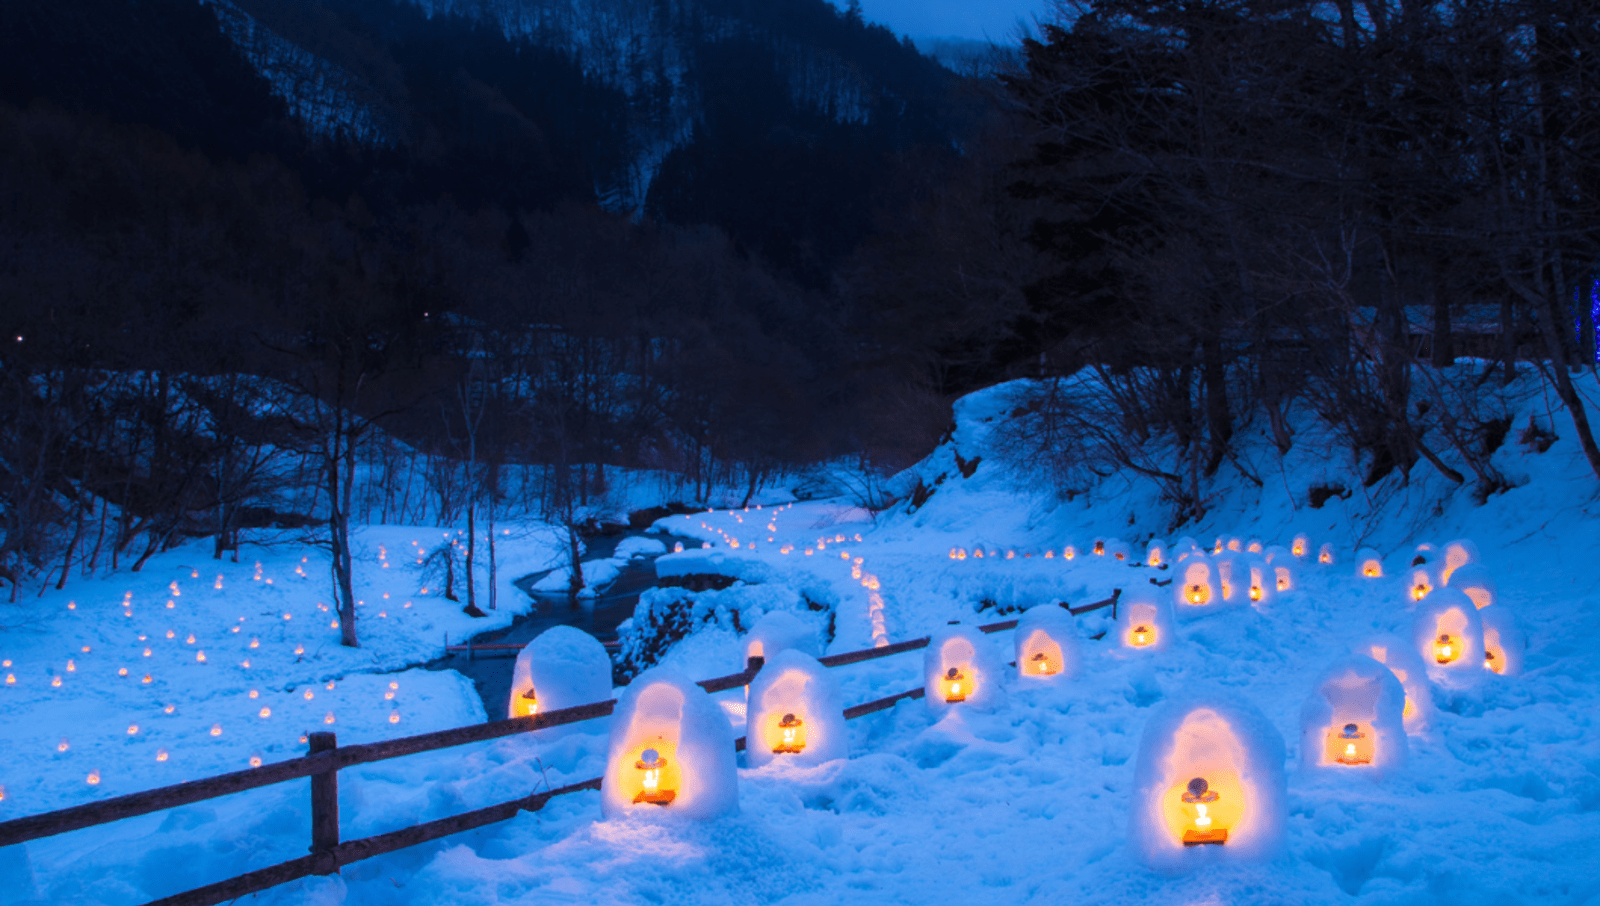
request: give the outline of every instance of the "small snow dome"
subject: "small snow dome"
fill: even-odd
[[[1442,564],[1439,570],[1440,581],[1447,584],[1454,571],[1464,566],[1481,562],[1478,549],[1474,543],[1467,539],[1457,539],[1444,545],[1442,551]]]
[[[1479,611],[1465,594],[1456,589],[1444,588],[1436,591],[1419,604],[1413,632],[1414,648],[1427,666],[1430,676],[1439,679],[1447,677],[1476,678],[1484,662],[1483,629]]]
[[[1202,552],[1202,548],[1192,536],[1182,536],[1171,546],[1171,551],[1174,556],[1178,556],[1196,552]]]
[[[1131,564],[1133,560],[1131,548],[1129,544],[1118,539],[1110,539],[1106,542],[1105,553],[1108,559]]]
[[[1414,550],[1410,565],[1414,567],[1434,563],[1438,558],[1438,551],[1433,544],[1424,542],[1417,545]]]
[[[612,699],[612,662],[602,644],[587,633],[570,626],[555,626],[540,634],[519,652],[514,667],[508,706],[508,717],[520,717]]]
[[[1195,609],[1211,607],[1222,602],[1219,585],[1213,570],[1213,562],[1201,553],[1189,557],[1180,563],[1180,582],[1174,584],[1174,598],[1180,612],[1189,612]]]
[[[1459,590],[1468,596],[1480,611],[1491,606],[1498,600],[1497,585],[1486,567],[1477,563],[1471,563],[1457,569],[1452,573],[1448,582],[1448,587]]]
[[[1251,558],[1239,562],[1246,595],[1253,605],[1264,606],[1271,603],[1277,589],[1276,575],[1272,569],[1263,559]]]
[[[1318,563],[1325,566],[1332,565],[1336,562],[1335,550],[1332,543],[1324,543],[1319,550],[1317,558]]]
[[[1381,772],[1403,764],[1408,751],[1403,716],[1406,694],[1398,678],[1384,665],[1371,658],[1359,655],[1340,661],[1323,674],[1301,711],[1301,762],[1304,769],[1361,770]]]
[[[1092,543],[1091,551],[1094,555],[1103,556],[1107,554],[1107,539],[1103,538],[1096,538]]]
[[[1227,551],[1235,553],[1243,552],[1245,542],[1240,538],[1236,536],[1230,536],[1225,539],[1225,546]]]
[[[1356,571],[1359,576],[1367,578],[1381,578],[1384,574],[1381,556],[1372,548],[1363,548],[1356,553]]]
[[[1150,586],[1136,587],[1127,590],[1120,598],[1117,608],[1115,632],[1115,641],[1123,651],[1131,652],[1164,650],[1176,640],[1171,600]]]
[[[1435,577],[1431,568],[1426,565],[1411,566],[1406,573],[1407,578],[1406,582],[1408,599],[1412,602],[1420,602],[1433,592],[1437,584]]]
[[[1375,637],[1356,649],[1356,654],[1367,656],[1386,667],[1401,684],[1404,694],[1401,716],[1406,733],[1416,734],[1425,728],[1430,720],[1432,712],[1431,690],[1426,680],[1426,666],[1411,646],[1392,634]]]
[[[1264,542],[1258,538],[1251,538],[1247,543],[1245,547],[1245,553],[1258,554],[1263,553],[1265,546]]]
[[[1068,560],[1074,560],[1078,555],[1078,550],[1074,545],[1068,544],[1063,549],[1063,559]]]
[[[696,683],[665,668],[652,668],[639,675],[622,695],[613,716],[605,771],[602,783],[602,813],[608,820],[640,811],[650,815],[658,809],[692,818],[707,819],[738,812],[737,770],[731,725],[720,707]]]
[[[958,626],[950,626],[933,634],[926,651],[924,664],[926,700],[934,714],[940,714],[952,707],[989,711],[999,706],[1004,700],[1001,660],[990,639],[977,629]]]
[[[848,756],[847,738],[841,694],[837,678],[814,658],[800,650],[790,649],[778,653],[769,659],[751,683],[748,706],[746,759],[750,767],[759,767],[773,761],[809,766]]]
[[[1015,632],[1015,661],[1020,677],[1030,680],[1048,680],[1058,676],[1070,678],[1076,672],[1081,660],[1076,622],[1069,612],[1055,604],[1043,604],[1028,609],[1019,620]]]
[[[815,657],[821,657],[822,647],[815,628],[788,611],[772,611],[762,616],[755,622],[745,640],[745,658],[761,657],[771,660],[777,653],[790,649],[796,649]]]
[[[1152,567],[1165,568],[1168,564],[1168,554],[1166,542],[1158,538],[1152,538],[1147,547],[1146,564]]]
[[[1275,591],[1279,593],[1283,593],[1293,590],[1295,586],[1294,575],[1294,568],[1295,560],[1289,551],[1281,547],[1274,546],[1266,549],[1264,560],[1270,567],[1272,583]]]
[[[1294,536],[1291,543],[1290,551],[1295,558],[1303,558],[1309,555],[1311,550],[1311,542],[1308,536],[1304,532]]]
[[[1213,568],[1215,573],[1217,590],[1220,595],[1220,602],[1228,604],[1239,604],[1250,600],[1250,573],[1248,563],[1242,558],[1224,554],[1213,559]]]
[[[1215,859],[1266,859],[1282,848],[1286,811],[1285,746],[1279,733],[1254,707],[1220,698],[1168,702],[1156,710],[1145,725],[1136,762],[1128,835],[1131,852],[1152,868],[1172,871],[1212,864]]]
[[[1526,640],[1514,613],[1509,607],[1481,609],[1485,655],[1484,665],[1486,669],[1495,674],[1508,676],[1520,673],[1526,646]]]

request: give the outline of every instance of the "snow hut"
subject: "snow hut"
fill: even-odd
[[[1379,578],[1384,575],[1381,555],[1371,548],[1361,548],[1356,555],[1356,566],[1358,575],[1365,578]]]
[[[1270,567],[1273,589],[1280,594],[1293,590],[1295,586],[1294,567],[1296,561],[1287,549],[1277,546],[1266,548],[1264,559],[1265,563]]]
[[[1333,565],[1336,560],[1334,545],[1330,542],[1322,545],[1319,551],[1317,559],[1319,564],[1324,565]]]
[[[1108,559],[1127,564],[1133,563],[1132,549],[1128,543],[1118,539],[1110,539],[1106,542],[1105,553]]]
[[[1145,725],[1136,762],[1127,840],[1134,855],[1154,869],[1178,871],[1213,863],[1217,859],[1270,859],[1282,847],[1286,812],[1285,746],[1279,733],[1254,707],[1219,697],[1168,702],[1156,710]]]
[[[794,648],[774,654],[764,665],[750,685],[748,710],[746,759],[750,767],[759,767],[773,761],[809,766],[848,756],[847,739],[842,700],[837,678],[810,655]]]
[[[1408,599],[1413,603],[1422,601],[1433,592],[1438,583],[1432,569],[1427,565],[1416,565],[1407,569],[1407,591]]]
[[[795,649],[814,657],[821,657],[822,647],[815,627],[788,611],[770,611],[756,620],[745,640],[745,658],[762,657],[769,660],[784,650]]]
[[[1526,645],[1525,637],[1512,610],[1506,607],[1482,609],[1479,614],[1482,620],[1485,655],[1484,667],[1497,675],[1515,675],[1521,672]]]
[[[1240,604],[1250,601],[1250,572],[1248,563],[1244,559],[1227,554],[1213,558],[1213,568],[1215,573],[1217,590],[1220,596],[1220,602],[1224,604]]]
[[[1438,680],[1452,677],[1468,680],[1478,677],[1484,662],[1483,628],[1479,611],[1468,597],[1457,589],[1444,588],[1436,591],[1419,604],[1413,631],[1414,648],[1427,666],[1430,677]]]
[[[1411,646],[1395,636],[1383,635],[1369,639],[1367,643],[1357,647],[1355,654],[1364,655],[1385,666],[1400,683],[1404,694],[1401,716],[1405,732],[1415,734],[1425,728],[1431,720],[1432,710],[1431,690],[1427,682],[1425,665]]]
[[[1355,655],[1337,663],[1324,673],[1301,710],[1301,761],[1303,769],[1361,770],[1383,772],[1403,764],[1408,750],[1403,718],[1406,696],[1403,685],[1386,666],[1367,656]]]
[[[1442,551],[1442,563],[1439,569],[1439,576],[1441,583],[1447,583],[1454,571],[1464,566],[1481,562],[1478,549],[1472,541],[1467,539],[1457,539],[1444,545]]]
[[[612,699],[612,661],[601,643],[583,631],[569,626],[554,626],[542,633],[522,649],[515,662],[508,704],[508,717],[519,717]]]
[[[738,811],[737,769],[731,725],[720,707],[692,680],[666,668],[652,668],[639,675],[623,692],[613,716],[602,789],[602,814],[609,819],[640,812],[651,813],[656,809],[699,819],[713,818]]]
[[[990,639],[975,628],[951,626],[934,633],[926,650],[924,663],[926,700],[934,714],[941,714],[953,707],[988,711],[996,708],[1004,702],[1002,662]]]
[[[1275,571],[1262,559],[1253,557],[1240,562],[1243,577],[1245,577],[1246,595],[1253,606],[1264,607],[1272,602],[1277,588]]]
[[[1097,556],[1104,556],[1106,553],[1107,539],[1103,538],[1095,538],[1092,543],[1091,552]]]
[[[1148,544],[1145,562],[1149,567],[1166,568],[1168,564],[1168,551],[1166,543],[1162,539],[1154,538]]]
[[[1045,604],[1031,607],[1021,617],[1015,630],[1015,660],[1020,678],[1035,681],[1048,680],[1058,676],[1069,678],[1075,674],[1081,662],[1076,621],[1067,610],[1055,604]]]
[[[1477,563],[1470,563],[1453,571],[1448,582],[1448,587],[1460,590],[1470,598],[1479,610],[1483,610],[1493,605],[1498,598],[1497,585],[1486,567]]]
[[[1203,550],[1197,542],[1192,536],[1181,536],[1172,546],[1170,552],[1172,556],[1177,557],[1184,556],[1193,553],[1203,552]]]
[[[1180,612],[1190,614],[1214,608],[1222,602],[1221,588],[1213,569],[1213,561],[1201,554],[1186,558],[1180,565],[1181,581],[1174,584],[1173,592],[1176,605]]]
[[[1247,543],[1245,547],[1245,552],[1252,554],[1263,554],[1266,545],[1260,538],[1251,538]]]
[[[1290,551],[1295,558],[1303,558],[1309,555],[1311,550],[1311,542],[1307,534],[1303,533],[1296,534],[1291,542]]]
[[[1414,550],[1410,565],[1415,567],[1434,563],[1438,557],[1438,551],[1433,544],[1425,542],[1417,545]]]
[[[1135,586],[1128,589],[1120,598],[1117,609],[1115,633],[1115,640],[1123,652],[1158,651],[1168,648],[1176,639],[1172,606],[1169,598],[1149,586]]]

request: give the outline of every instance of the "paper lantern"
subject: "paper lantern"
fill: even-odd
[[[1168,563],[1167,545],[1159,538],[1151,540],[1147,546],[1145,563],[1152,567],[1163,568],[1167,567]]]
[[[1354,768],[1380,774],[1404,763],[1408,751],[1403,714],[1406,698],[1404,687],[1390,669],[1370,657],[1357,655],[1336,663],[1323,673],[1301,711],[1301,762],[1303,769],[1340,771]]]
[[[542,633],[521,650],[514,665],[508,705],[508,717],[519,717],[612,699],[611,660],[601,643],[586,633],[571,626],[554,626]],[[550,728],[540,733],[548,733],[563,728]]]
[[[1458,539],[1445,544],[1441,551],[1441,564],[1439,570],[1440,583],[1448,583],[1454,571],[1470,564],[1480,563],[1479,552],[1475,544],[1467,539]]]
[[[773,655],[750,683],[746,727],[746,762],[752,768],[773,762],[807,766],[848,757],[847,738],[842,697],[836,676],[810,655],[797,649],[788,649]]]
[[[707,820],[738,811],[737,774],[732,729],[721,708],[693,681],[665,668],[653,668],[639,675],[624,692],[613,715],[601,793],[602,814],[609,819],[631,814],[663,812]]]
[[[1356,654],[1366,656],[1385,666],[1402,686],[1403,696],[1401,716],[1406,733],[1415,734],[1424,730],[1431,721],[1432,709],[1431,689],[1427,681],[1426,666],[1411,645],[1392,635],[1373,637],[1356,649]]]
[[[1114,633],[1115,651],[1128,655],[1165,650],[1176,641],[1175,624],[1170,596],[1160,593],[1152,586],[1136,587],[1125,590],[1118,603]]]
[[[786,650],[797,649],[815,658],[822,655],[822,645],[815,626],[788,611],[774,610],[763,615],[755,622],[745,640],[745,658],[760,657],[769,659]]]
[[[1521,672],[1526,646],[1525,637],[1513,611],[1504,606],[1480,610],[1480,617],[1482,622],[1485,658],[1484,667],[1493,674],[1511,676]],[[1459,575],[1459,570],[1452,580]]]
[[[991,639],[976,629],[958,626],[950,626],[933,634],[924,656],[924,681],[925,697],[929,707],[935,714],[942,714],[951,708],[988,711],[999,707],[1004,701],[1002,662]]]
[[[1075,674],[1081,661],[1076,620],[1063,608],[1054,604],[1032,606],[1019,620],[1014,634],[1015,660],[1019,676],[1027,681],[1045,681],[1058,677],[1070,677]]]
[[[1436,591],[1419,604],[1413,630],[1414,647],[1427,667],[1429,675],[1434,681],[1457,685],[1481,678],[1485,658],[1482,621],[1477,608],[1466,595],[1455,589],[1443,588]]]
[[[1164,870],[1181,870],[1212,863],[1217,859],[1268,859],[1283,847],[1287,797],[1282,737],[1255,708],[1219,695],[1170,702],[1158,708],[1145,725],[1136,762],[1128,834],[1130,850],[1147,865]]]
[[[1447,586],[1456,589],[1467,595],[1480,610],[1490,607],[1496,602],[1498,596],[1497,585],[1486,567],[1477,563],[1470,563],[1452,571]]]

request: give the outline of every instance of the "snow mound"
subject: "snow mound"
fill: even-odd
[[[1334,772],[1357,771],[1370,772],[1379,776],[1403,765],[1407,756],[1407,739],[1402,717],[1406,696],[1403,686],[1386,666],[1369,657],[1359,655],[1342,660],[1326,670],[1300,712],[1302,769]]]
[[[837,676],[804,651],[789,649],[771,656],[749,687],[746,759],[751,768],[774,762],[808,766],[848,757],[848,735],[843,713],[842,695]]]
[[[555,626],[545,631],[526,645],[518,655],[514,668],[508,707],[508,717],[516,717],[608,700],[612,697],[610,657],[600,642],[581,630],[568,626]],[[546,732],[555,732],[562,728],[550,728]]]
[[[626,688],[613,715],[600,806],[605,818],[676,816],[702,820],[738,813],[738,787],[732,729],[721,708],[692,680],[673,671],[659,668],[642,673]]]

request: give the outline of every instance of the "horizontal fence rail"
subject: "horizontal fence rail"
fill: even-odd
[[[152,902],[148,906],[212,906],[310,876],[336,873],[342,866],[507,820],[519,813],[539,811],[554,797],[601,788],[602,778],[593,778],[487,807],[366,838],[342,842],[338,840],[337,774],[342,769],[611,716],[618,702],[611,700],[374,743],[338,747],[332,733],[311,733],[311,754],[277,763],[17,819],[0,822],[0,848],[304,778],[312,779],[312,854]],[[932,638],[927,636],[890,645],[822,657],[819,662],[830,669],[927,648]],[[843,716],[849,721],[925,697],[921,686],[844,709]],[[748,686],[765,663],[762,657],[750,657],[744,671],[697,682],[709,694]],[[1110,607],[1114,617],[1122,589],[1116,589],[1109,598],[1079,607],[1059,604],[1075,616]],[[1016,628],[1019,620],[1013,619],[976,627],[987,635]],[[457,650],[501,650],[523,646],[457,646]],[[746,750],[747,737],[735,739],[736,751]]]

